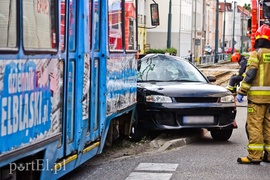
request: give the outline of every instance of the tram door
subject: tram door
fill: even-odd
[[[66,102],[66,139],[65,137],[66,150],[65,154],[67,155],[84,147],[86,143],[88,144],[97,139],[100,134],[98,127],[99,95],[98,76],[99,63],[98,52],[92,51],[95,45],[92,36],[97,36],[96,32],[92,33],[92,23],[93,25],[92,17],[94,16],[98,25],[98,17],[91,10],[98,11],[99,1],[93,0],[88,0],[89,10],[89,18],[81,18],[77,15],[85,13],[85,1],[79,1],[69,0],[69,6],[64,9],[68,10],[68,16],[65,26],[67,26],[66,31],[67,51],[67,76],[66,91],[67,95]],[[93,7],[95,3],[98,7]]]
[[[76,1],[67,0],[61,2],[61,35],[60,42],[66,45],[67,58],[66,61],[66,95],[67,93],[66,102],[66,127],[64,128],[65,132],[65,154],[68,155],[76,150],[76,145],[73,143],[77,141],[76,140],[75,132],[76,124],[75,122],[78,121],[77,115],[78,116],[80,111],[77,111],[76,100],[76,83],[78,83],[76,80],[76,69],[77,63],[76,56],[77,58],[76,47],[76,15],[76,10],[77,12],[76,5]]]
[[[101,0],[89,0],[89,34],[90,62],[91,66],[90,81],[90,101],[89,121],[88,134],[87,138],[88,138],[90,142],[94,141],[101,136],[100,123],[100,118],[104,119],[106,118],[101,116],[105,116],[104,111],[101,111],[102,104],[105,106],[100,100],[101,97],[104,98],[100,93],[102,88],[100,84],[103,80],[98,78],[101,77],[106,77],[106,71],[105,66],[101,66],[100,59],[100,49],[101,43],[107,43],[105,42],[101,42],[100,40],[101,22],[100,24]],[[105,1],[103,1],[103,5],[105,6]],[[102,29],[104,30],[104,26]],[[106,79],[104,78],[104,82]]]

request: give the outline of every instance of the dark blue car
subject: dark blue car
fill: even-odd
[[[144,136],[147,131],[152,130],[169,130],[187,128],[204,128],[209,130],[213,139],[227,141],[231,136],[234,128],[238,128],[235,120],[236,112],[235,97],[226,88],[216,85],[210,83],[216,80],[214,76],[206,77],[191,63],[184,59],[174,56],[159,54],[151,54],[146,56],[138,61],[138,70],[137,75],[138,79],[137,86],[137,112],[135,120],[132,138],[138,141]]]

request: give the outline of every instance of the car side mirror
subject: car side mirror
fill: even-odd
[[[207,76],[207,79],[211,82],[215,82],[216,81],[216,77],[214,76]]]

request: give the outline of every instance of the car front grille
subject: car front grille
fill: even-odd
[[[174,116],[174,114],[169,112],[156,112],[154,115],[154,119],[156,120],[157,124],[164,125],[175,126],[176,124]]]
[[[218,98],[216,97],[177,97],[174,99],[178,102],[189,103],[209,103],[214,102],[212,103],[218,102]]]

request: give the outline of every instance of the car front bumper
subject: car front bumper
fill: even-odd
[[[205,103],[191,104],[187,103],[181,104],[177,103],[167,104],[162,104],[148,103],[150,104],[139,105],[137,106],[139,123],[142,128],[153,130],[175,129],[190,128],[195,128],[218,129],[230,129],[237,128],[237,125],[235,121],[236,110],[233,103],[228,104],[218,103]],[[195,117],[197,121],[193,122],[189,122],[185,121],[185,117]],[[211,118],[211,121],[205,121],[207,117]],[[199,121],[201,117],[202,121]]]

